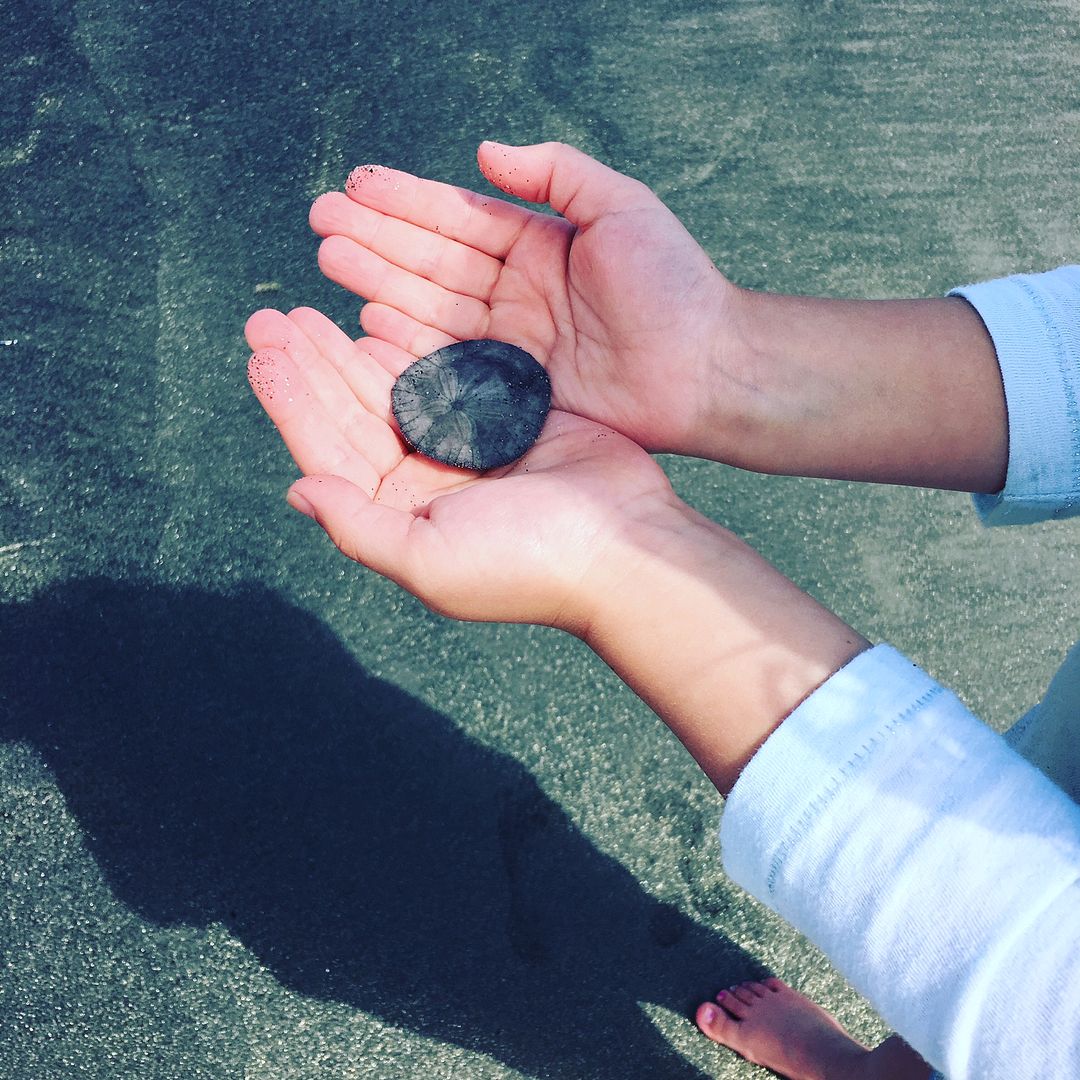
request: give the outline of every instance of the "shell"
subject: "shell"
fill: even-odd
[[[520,458],[537,440],[550,407],[551,390],[548,374],[530,353],[508,343],[491,339],[475,339],[452,344],[418,360],[403,371],[391,391],[392,408],[404,439],[420,453],[453,466],[480,471],[506,465]]]

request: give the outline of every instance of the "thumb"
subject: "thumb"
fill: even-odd
[[[401,584],[405,584],[408,539],[410,531],[416,520],[411,514],[375,503],[362,489],[342,477],[325,475],[310,475],[294,483],[287,494],[286,500],[291,507],[317,521],[344,555]]]
[[[486,141],[479,146],[478,163],[485,177],[504,192],[533,203],[546,203],[578,227],[588,226],[604,214],[656,204],[657,198],[646,185],[610,168],[579,150],[565,144],[554,142],[517,147]]]

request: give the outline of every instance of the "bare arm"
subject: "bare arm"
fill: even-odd
[[[884,301],[822,299],[743,292],[740,299],[741,366],[753,379],[744,397],[743,446],[732,445],[724,438],[716,456],[763,471],[986,492],[998,491],[1004,484],[1008,453],[1008,433],[1004,392],[992,342],[976,311],[962,298]],[[721,418],[716,425],[722,431],[729,425]]]
[[[315,311],[301,309],[289,315],[260,311],[248,323],[252,386],[305,474],[289,493],[292,505],[318,520],[345,554],[392,578],[439,612],[459,618],[548,623],[580,636],[665,720],[721,791],[727,792],[754,751],[796,705],[867,643],[725,529],[707,520],[678,499],[656,461],[627,439],[572,414],[553,413],[537,445],[517,464],[486,474],[467,474],[411,453],[390,426],[390,373],[409,358],[370,341],[355,343]]]
[[[735,536],[678,502],[661,515],[625,530],[590,583],[576,631],[668,725],[721,793],[727,794],[750,758],[787,715],[827,678],[870,644],[860,635],[802,591]]]
[[[492,197],[375,166],[357,169],[343,191],[322,196],[312,207],[311,224],[324,239],[319,261],[325,273],[368,300],[360,319],[370,337],[417,356],[463,337],[503,337],[532,351],[550,369],[556,406],[611,427],[648,449],[712,458],[759,471],[912,484],[990,492],[1004,484],[1007,432],[1002,385],[992,344],[977,314],[962,299],[863,302],[750,293],[727,280],[671,212],[647,187],[560,143],[514,148],[484,142],[478,151],[481,170],[493,185],[524,200],[551,205],[561,216],[540,214]]]

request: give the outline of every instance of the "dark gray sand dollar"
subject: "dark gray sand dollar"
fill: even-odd
[[[403,436],[419,453],[462,469],[485,470],[508,464],[520,458],[538,438],[550,407],[550,380],[544,368],[526,351],[508,343],[491,339],[476,339],[452,344],[414,362],[400,375],[392,390],[392,408]]]

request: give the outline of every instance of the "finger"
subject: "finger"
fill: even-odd
[[[329,192],[316,200],[308,216],[313,230],[325,237],[332,235],[344,236],[398,266],[447,289],[487,301],[502,270],[501,261],[481,251],[443,235],[437,224],[433,230],[390,216],[357,202],[340,192]]]
[[[492,183],[503,191],[530,202],[547,203],[575,226],[586,227],[605,214],[656,205],[658,199],[647,186],[604,165],[575,148],[559,143],[549,143],[518,147],[489,142],[480,144],[478,159],[481,170]]]
[[[502,200],[376,165],[362,165],[353,170],[345,185],[346,194],[354,201],[385,214],[460,242],[497,259],[503,259],[528,223],[541,215]]]
[[[245,339],[253,351],[265,348],[280,348],[282,341],[288,337],[287,330],[283,333],[279,320],[285,314],[275,309],[268,308],[255,311],[248,318],[244,327]]]
[[[304,375],[305,385],[337,427],[344,428],[356,407],[356,398],[334,365],[324,357],[322,351],[290,317],[272,308],[253,313],[245,327],[245,334],[253,350],[275,349],[285,352]]]
[[[248,379],[257,397],[277,429],[300,470],[306,474],[327,472],[341,475],[373,496],[382,477],[370,460],[355,450],[345,432],[332,423],[308,387],[301,372],[285,352],[274,349],[260,349],[253,354],[248,363]]]
[[[425,356],[447,345],[454,343],[458,339],[423,324],[396,309],[376,303],[367,303],[360,312],[360,323],[367,335],[391,344],[410,354],[409,359]]]
[[[406,511],[374,502],[366,491],[338,475],[307,476],[293,485],[287,497],[290,505],[317,520],[343,554],[406,587],[409,579],[410,539],[413,529],[427,527],[427,523]]]
[[[417,360],[416,356],[392,343],[371,336],[361,338],[356,344],[396,380],[403,370]]]
[[[354,380],[359,391],[332,415],[349,446],[372,465],[380,476],[384,476],[400,464],[408,452],[391,408],[391,392],[396,376],[376,361],[372,354],[376,341],[368,338],[356,343],[316,309],[298,308],[289,313],[288,321],[302,332],[302,338],[295,338],[286,352],[308,378],[313,370],[323,370],[312,362],[308,344],[328,363],[321,366],[332,365],[347,381]],[[407,366],[416,358],[391,347],[381,350],[397,363]],[[374,399],[374,408],[364,408],[365,392]]]
[[[320,268],[327,277],[369,300],[395,307],[421,322],[458,338],[476,337],[489,320],[489,310],[487,304],[471,296],[452,291],[407,271],[344,236],[329,236],[320,245],[318,259]]]
[[[333,365],[356,399],[371,413],[385,420],[390,421],[390,393],[396,376],[375,358],[363,342],[356,342],[324,315],[312,308],[299,308],[289,312],[289,319],[300,328],[317,347],[325,359]]]

